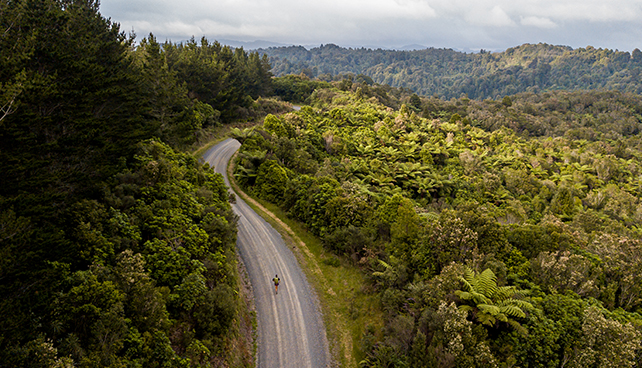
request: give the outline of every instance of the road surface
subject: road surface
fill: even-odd
[[[260,368],[285,367],[299,368],[304,367],[330,367],[330,361],[327,339],[317,300],[292,252],[284,243],[279,233],[249,207],[242,199],[237,196],[236,203],[232,205],[234,212],[239,216],[237,246],[248,273],[253,290],[257,314],[258,334],[257,366]],[[203,157],[217,172],[222,173],[229,188],[229,182],[226,174],[227,162],[240,146],[239,142],[233,139],[227,139],[207,151]],[[279,291],[276,295],[272,280],[277,273],[280,279]]]

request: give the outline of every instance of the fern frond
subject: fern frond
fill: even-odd
[[[472,269],[467,266],[464,270],[464,275],[463,277],[466,282],[471,283],[474,281],[475,277],[475,273]]]
[[[509,318],[503,313],[499,313],[496,317],[499,321],[506,322],[510,321],[509,320]]]
[[[454,292],[456,296],[463,300],[470,300],[472,296],[469,292],[465,291],[458,290]]]
[[[516,299],[508,299],[497,304],[504,305],[512,305],[518,307],[523,310],[530,310],[534,309],[534,307],[531,303],[524,300]]]
[[[474,290],[473,284],[472,286],[469,282],[469,281],[462,277],[459,277],[460,281],[462,281],[464,288],[466,291],[470,291]]]
[[[472,297],[473,302],[478,305],[481,304],[488,304],[491,302],[489,298],[488,298],[484,295],[478,292],[475,291],[471,293]]]
[[[503,286],[497,288],[494,295],[495,299],[499,301],[508,299],[514,296],[516,292],[516,288],[513,286]]]
[[[501,312],[512,317],[514,317],[525,318],[526,316],[523,310],[516,306],[512,305],[506,305],[499,308]]]
[[[485,269],[481,274],[477,275],[476,279],[477,285],[477,290],[482,293],[490,297],[496,294],[497,288],[497,279],[495,275],[491,269]]]
[[[507,323],[517,331],[524,336],[525,336],[528,334],[528,330],[516,321],[511,319],[509,319]]]
[[[496,319],[491,315],[482,313],[478,313],[480,314],[477,314],[477,319],[480,323],[485,325],[492,326],[496,323]]]
[[[378,259],[380,260],[378,260],[381,265],[385,268],[387,269],[391,269],[393,267],[391,266],[382,260]]]
[[[484,304],[480,304],[476,306],[482,313],[489,314],[493,316],[497,316],[500,312],[500,308],[494,305]]]

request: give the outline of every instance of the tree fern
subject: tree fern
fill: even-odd
[[[478,274],[469,268],[466,268],[463,276],[459,278],[462,282],[462,289],[454,292],[460,300],[459,309],[468,313],[478,322],[484,325],[491,326],[496,326],[498,321],[506,323],[523,334],[526,330],[514,318],[526,318],[526,311],[533,308],[532,304],[525,300],[514,298],[521,293],[513,286],[498,286],[496,276],[491,269],[487,269]]]
[[[493,299],[498,290],[497,285],[497,279],[495,275],[492,270],[486,269],[480,274],[476,278],[476,285],[479,292]]]
[[[508,315],[512,317],[525,318],[526,316],[523,310],[517,306],[513,305],[504,305],[497,309],[499,309],[504,314]]]

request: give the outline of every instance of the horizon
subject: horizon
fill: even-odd
[[[517,45],[510,46],[502,49],[461,49],[450,47],[438,47],[416,44],[408,44],[395,47],[383,47],[368,45],[361,46],[347,45],[342,45],[330,42],[328,43],[312,44],[308,45],[296,44],[280,43],[257,39],[252,41],[245,41],[226,39],[212,39],[205,37],[210,41],[217,41],[223,45],[234,47],[242,47],[247,50],[266,49],[272,47],[304,47],[307,51],[329,45],[334,45],[346,49],[365,49],[376,50],[378,49],[396,51],[418,51],[428,49],[442,49],[451,50],[464,53],[478,53],[483,52],[500,53],[512,48],[516,48],[527,45],[535,45],[542,44],[554,47],[569,47],[574,50],[591,48],[625,52],[631,53],[635,49],[641,50],[637,47],[631,50],[621,50],[613,48],[598,47],[590,45],[575,47],[568,45],[558,44],[554,44],[543,42],[528,42]],[[174,43],[183,43],[191,41],[187,39],[176,42],[169,40]],[[254,45],[268,45],[255,47]],[[196,42],[200,40],[195,38]]]
[[[575,47],[568,45],[539,42],[535,43],[531,42],[515,45],[502,49],[496,49],[492,50],[488,49],[461,49],[450,47],[438,47],[415,44],[409,44],[396,47],[382,47],[369,45],[361,46],[350,46],[333,43],[325,43],[305,45],[299,44],[274,42],[267,40],[259,39],[251,41],[241,41],[239,40],[211,38],[202,35],[210,42],[218,42],[222,45],[234,48],[242,48],[249,51],[262,49],[288,47],[302,47],[309,51],[316,48],[332,45],[345,49],[355,49],[400,51],[419,51],[429,49],[441,49],[464,53],[472,53],[476,54],[481,52],[500,53],[504,52],[509,49],[516,48],[527,45],[535,45],[542,44],[554,47],[568,47],[574,50],[592,48],[599,49],[632,53],[635,49],[641,50],[637,47],[632,50],[621,50],[612,48],[598,47],[590,45]],[[160,42],[170,42],[174,44],[184,44],[191,41],[192,37],[178,41],[169,39],[162,40],[157,35],[153,36]],[[196,42],[200,43],[200,38],[193,37]],[[136,41],[143,39],[137,35]]]

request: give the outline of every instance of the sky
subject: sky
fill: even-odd
[[[181,42],[194,37],[198,40],[204,36],[209,40],[266,41],[287,45],[302,45],[308,48],[331,43],[345,47],[396,48],[412,45],[468,51],[500,51],[526,43],[545,43],[579,48],[588,46],[624,51],[642,48],[642,0],[326,0],[320,1],[290,0],[102,0],[100,10],[103,16],[121,24],[121,30],[128,32],[134,30],[139,39],[153,33],[159,41]]]

